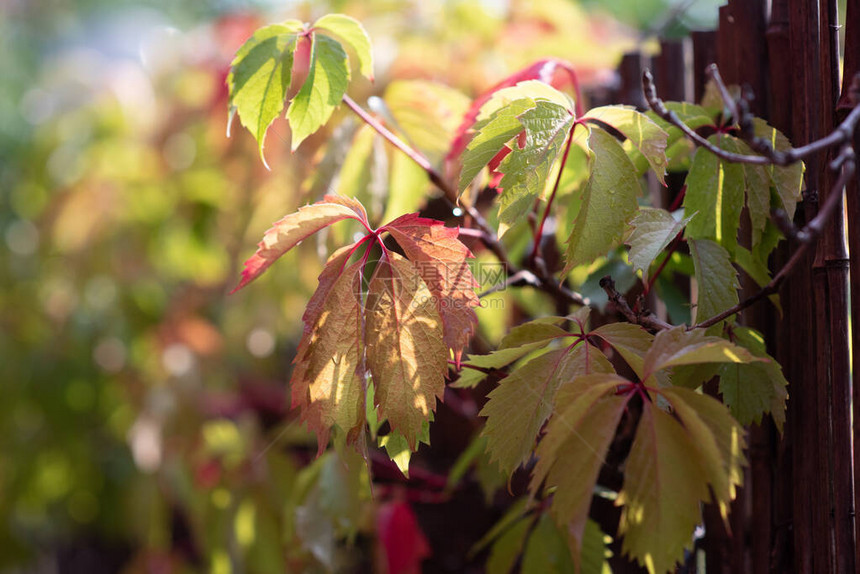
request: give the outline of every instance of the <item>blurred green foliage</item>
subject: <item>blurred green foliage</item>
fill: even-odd
[[[355,100],[384,94],[389,80],[409,78],[448,84],[452,101],[470,96],[539,57],[558,56],[573,61],[586,83],[604,80],[621,52],[636,41],[609,21],[589,17],[575,4],[561,0],[546,2],[289,2],[285,5],[182,2],[51,1],[37,4],[16,0],[0,6],[0,261],[0,359],[4,380],[0,418],[0,568],[41,559],[65,547],[92,545],[103,557],[115,551],[131,572],[162,564],[176,571],[262,572],[330,569],[372,561],[373,507],[365,465],[340,461],[351,454],[331,452],[313,461],[314,442],[288,413],[284,384],[301,330],[301,316],[327,251],[325,236],[290,254],[250,290],[228,298],[242,261],[271,222],[338,185],[338,168],[362,170],[385,160],[393,165],[388,181],[369,169],[365,189],[352,190],[382,218],[392,186],[427,184],[368,133],[348,124],[312,137],[291,157],[285,124],[274,123],[267,150],[272,173],[261,167],[251,135],[243,132],[226,139],[226,74],[233,52],[259,24],[291,16],[309,21],[328,11],[346,12],[364,22],[377,48],[377,84],[356,82]],[[667,1],[604,3],[633,24],[646,27],[672,9]],[[488,341],[500,338],[509,316],[484,310],[481,318]],[[344,162],[353,138],[367,140],[366,156]],[[535,306],[534,297],[525,292],[513,295],[525,309]],[[420,207],[420,199],[396,197],[405,210]]]

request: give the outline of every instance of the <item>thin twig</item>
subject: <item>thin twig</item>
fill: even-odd
[[[510,275],[503,281],[478,294],[479,299],[489,295],[506,289],[507,287],[529,285],[535,287],[541,287],[541,281],[531,271],[525,270],[520,270],[515,273]]]
[[[733,163],[742,163],[758,165],[772,165],[785,166],[798,162],[805,157],[835,146],[845,144],[851,140],[855,128],[860,121],[860,107],[855,107],[842,123],[828,135],[805,146],[784,151],[775,150],[766,139],[753,137],[746,140],[753,150],[764,155],[748,155],[729,152],[716,146],[690,128],[672,111],[668,109],[662,99],[657,96],[652,74],[647,69],[643,74],[643,89],[647,103],[656,114],[669,123],[677,127],[697,145],[706,149],[720,158]]]
[[[644,310],[637,312],[632,309],[622,294],[617,291],[614,280],[608,275],[600,279],[599,285],[606,293],[609,299],[615,306],[618,311],[630,322],[641,326],[652,331],[658,331],[672,328],[673,326],[657,317],[651,313]]]
[[[738,102],[733,98],[728,88],[723,81],[716,64],[712,64],[707,67],[706,72],[714,81],[725,105],[728,109],[730,113],[730,117],[733,122],[741,122],[741,115],[739,112]]]

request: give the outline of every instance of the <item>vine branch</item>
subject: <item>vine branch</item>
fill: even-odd
[[[643,89],[647,103],[655,113],[665,121],[678,128],[692,141],[720,158],[733,163],[786,166],[797,162],[808,156],[830,148],[850,142],[855,129],[860,120],[860,106],[854,108],[842,123],[827,136],[802,147],[781,151],[774,149],[768,140],[755,136],[749,107],[745,98],[740,98],[740,104],[732,99],[721,79],[716,65],[712,64],[707,70],[714,80],[722,96],[733,103],[729,106],[738,117],[732,118],[738,123],[741,138],[750,145],[751,149],[762,155],[749,155],[730,152],[716,146],[697,133],[683,122],[674,111],[668,109],[664,101],[657,96],[652,74],[647,69],[643,74]]]
[[[631,323],[637,324],[652,331],[657,331],[669,329],[674,326],[660,319],[653,314],[643,309],[638,312],[632,309],[624,297],[616,288],[615,283],[611,276],[607,275],[600,279],[599,285],[605,292],[618,311]]]

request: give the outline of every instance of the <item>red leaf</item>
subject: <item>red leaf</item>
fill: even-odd
[[[473,256],[467,247],[458,240],[459,229],[446,227],[442,222],[420,217],[416,214],[406,214],[387,224],[385,228],[403,249],[408,259],[413,263],[422,279],[426,283],[434,298],[443,323],[445,344],[453,351],[457,360],[473,334],[477,325],[477,317],[473,308],[480,304],[474,290],[478,285],[466,261]]]
[[[583,114],[578,80],[574,68],[567,62],[556,59],[540,60],[525,68],[514,73],[490,88],[475,99],[466,114],[456,133],[450,149],[445,159],[446,173],[453,178],[459,168],[459,158],[471,139],[471,129],[482,107],[492,96],[495,92],[527,80],[539,80],[561,90],[565,86],[571,86],[575,94],[576,116]],[[499,162],[505,156],[497,157]]]
[[[259,243],[256,253],[245,262],[240,283],[231,293],[235,293],[266,271],[271,264],[307,237],[327,226],[345,219],[356,219],[368,226],[366,213],[362,205],[355,200],[333,195],[326,195],[323,200],[314,204],[302,207],[296,212],[288,215],[277,222],[264,235],[263,240]]]
[[[383,563],[384,572],[388,574],[420,574],[421,561],[430,555],[430,547],[418,524],[415,516],[408,503],[396,501],[384,504],[379,508],[376,516],[377,542],[380,559]]]

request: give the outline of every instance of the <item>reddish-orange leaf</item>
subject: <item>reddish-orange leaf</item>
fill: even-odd
[[[367,217],[364,209],[357,201],[333,195],[326,195],[323,201],[299,208],[299,210],[286,216],[274,224],[264,235],[255,254],[245,262],[240,283],[232,292],[238,291],[267,270],[269,266],[304,239],[323,228],[338,221],[351,218],[361,221],[367,225]]]
[[[363,349],[360,262],[343,269],[351,254],[351,246],[338,251],[330,258],[319,279],[319,285],[303,317],[305,328],[294,363],[294,371],[290,382],[293,408],[301,408],[302,419],[317,436],[320,452],[327,444],[331,427],[336,426],[347,433],[348,442],[354,442],[363,429],[365,421],[365,389],[362,369]]]
[[[372,375],[380,419],[387,418],[392,429],[403,435],[414,451],[423,425],[435,408],[436,398],[442,396],[448,356],[444,341],[442,321],[431,292],[413,265],[398,254],[387,252],[379,263],[369,284],[366,302],[366,352],[367,364]]]
[[[444,341],[458,359],[477,327],[477,317],[474,310],[480,303],[474,290],[478,285],[465,259],[473,256],[467,247],[458,240],[459,229],[445,227],[442,222],[419,217],[415,214],[407,214],[386,225],[385,229],[393,236],[415,267],[432,294],[444,325]]]

